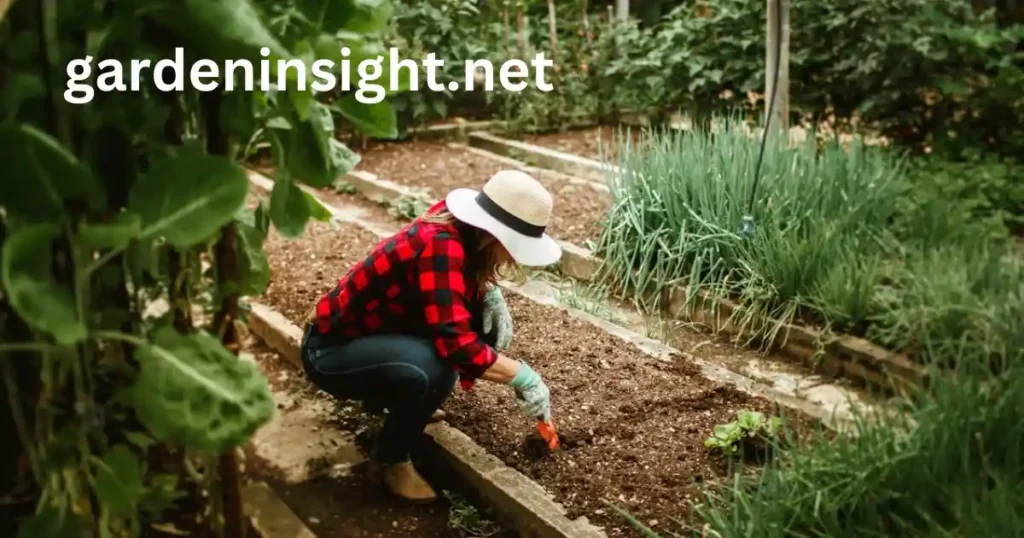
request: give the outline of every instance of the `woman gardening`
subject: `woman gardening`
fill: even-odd
[[[508,170],[496,173],[481,190],[457,189],[395,235],[379,243],[364,260],[351,269],[330,292],[322,297],[308,318],[302,345],[303,366],[312,383],[338,399],[360,400],[370,409],[386,408],[389,412],[372,453],[374,467],[383,470],[383,482],[391,492],[410,501],[427,502],[436,499],[436,493],[411,464],[410,453],[427,425],[453,389],[457,378],[465,391],[479,379],[511,386],[523,413],[531,419],[550,420],[549,389],[531,366],[500,354],[512,338],[512,317],[496,283],[514,262],[525,266],[549,266],[561,257],[561,248],[544,232],[552,213],[552,196],[539,182],[522,172]]]

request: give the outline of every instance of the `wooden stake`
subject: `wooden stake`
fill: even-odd
[[[624,21],[628,20],[629,16],[629,0],[616,0],[616,16],[620,21]]]
[[[517,38],[517,42],[520,58],[525,58],[526,49],[524,35],[524,22],[523,7],[521,2],[517,2],[516,9]]]
[[[505,1],[503,8],[503,17],[504,39],[506,57],[510,58],[512,57],[511,44],[511,37],[510,22],[508,1]]]
[[[582,0],[581,3],[582,25],[585,35],[588,51],[593,49],[593,37],[591,31],[589,21],[588,10],[589,0]]]
[[[556,62],[556,70],[557,68],[558,49],[557,44],[557,32],[556,9],[554,0],[548,0],[549,24],[549,36],[552,60]]]
[[[768,119],[768,108],[772,106],[772,115],[771,124],[772,130],[778,129],[784,133],[788,132],[788,123],[790,107],[789,84],[789,57],[790,35],[789,0],[767,0],[766,49],[766,66],[765,115],[764,119],[767,125]],[[778,64],[777,87],[775,87],[776,75],[776,57],[777,53],[779,58]],[[778,32],[780,25],[782,32]],[[774,106],[770,105],[774,99]]]

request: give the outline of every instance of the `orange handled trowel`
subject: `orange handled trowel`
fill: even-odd
[[[544,422],[543,417],[538,417],[537,430],[540,435],[546,443],[549,450],[554,451],[558,449],[560,445],[560,442],[553,421]]]

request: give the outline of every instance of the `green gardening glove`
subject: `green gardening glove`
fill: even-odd
[[[528,417],[532,419],[541,419],[545,422],[550,422],[551,416],[550,391],[539,375],[525,362],[520,361],[520,367],[515,377],[509,384],[515,392],[520,409]]]
[[[496,332],[496,348],[502,351],[509,346],[513,333],[512,319],[509,309],[498,286],[492,284],[483,297],[483,329],[485,334],[491,333],[492,330]]]

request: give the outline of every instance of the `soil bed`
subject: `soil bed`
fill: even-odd
[[[523,141],[529,143],[595,160],[601,160],[614,163],[618,160],[620,141],[628,136],[634,149],[643,129],[636,127],[623,127],[601,126],[589,128],[568,130],[564,132],[541,134],[528,134],[523,136]]]
[[[467,535],[457,526],[464,521],[450,517],[452,503],[447,499],[428,505],[414,505],[397,500],[370,478],[365,464],[357,465],[344,475],[329,474],[295,485],[288,484],[249,449],[246,460],[246,479],[265,481],[310,529],[318,536],[336,538],[376,537],[385,538],[461,538]],[[285,392],[297,399],[302,398],[333,400],[310,385],[302,372],[288,364],[276,353],[261,342],[251,339],[245,347],[253,354],[275,392]],[[341,404],[335,422],[337,428],[358,432],[375,422],[375,418],[359,412],[358,407]],[[491,522],[487,529],[496,531],[492,538],[512,538]],[[459,508],[467,509],[470,505],[460,500]],[[452,486],[441,482],[441,487]]]
[[[543,306],[511,294],[507,298],[515,319],[515,339],[507,354],[532,364],[545,379],[551,390],[555,419],[566,449],[550,455],[531,447],[535,424],[520,416],[508,388],[482,382],[471,393],[457,391],[445,406],[451,422],[496,456],[539,482],[567,507],[572,518],[584,514],[593,522],[605,526],[610,536],[630,536],[636,533],[605,502],[612,502],[659,530],[672,530],[669,517],[684,518],[707,484],[722,481],[727,463],[704,448],[703,442],[716,424],[731,422],[742,409],[777,412],[772,404],[702,378],[696,366],[679,357],[669,364],[654,360],[628,344],[557,309]],[[273,269],[271,288],[263,299],[294,321],[300,321],[316,299],[364,255],[377,238],[357,228],[334,230],[320,223],[311,224],[309,239],[285,242],[271,236],[265,246]]]
[[[479,189],[495,173],[508,167],[496,161],[444,143],[428,141],[370,143],[362,154],[362,159],[357,169],[373,173],[380,177],[411,188],[426,188],[433,199],[440,199],[453,189],[463,187]],[[587,185],[571,183],[553,174],[541,174],[534,176],[551,191],[555,199],[553,219],[548,231],[556,238],[582,245],[587,239],[594,240],[599,234],[599,223],[611,204],[611,194],[598,191]]]

